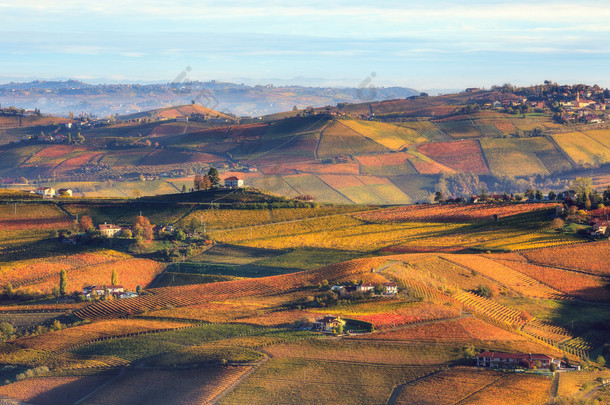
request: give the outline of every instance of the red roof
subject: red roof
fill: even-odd
[[[239,181],[240,179],[234,176],[230,177],[229,177],[224,180],[226,181],[228,180],[233,181]]]
[[[487,352],[483,352],[476,357],[489,357],[493,359],[504,359],[527,360],[541,360],[545,359],[552,360],[553,358],[547,355],[543,354],[534,354],[512,353],[505,353]]]

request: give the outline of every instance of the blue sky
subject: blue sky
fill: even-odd
[[[610,87],[609,65],[610,11],[607,1],[590,1],[581,5],[572,1],[472,1],[396,1],[368,2],[353,0],[295,2],[277,1],[145,1],[112,0],[91,2],[67,0],[45,2],[28,0],[0,0],[0,81],[60,78],[73,78],[88,81],[171,81],[189,65],[191,79],[231,81],[266,84],[276,78],[298,83],[357,86],[374,71],[374,84],[386,86],[397,85],[419,89],[481,87],[508,82],[521,85],[534,84],[549,79],[563,83],[589,83]]]

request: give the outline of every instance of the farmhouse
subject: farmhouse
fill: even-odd
[[[244,181],[234,176],[230,177],[229,177],[224,180],[225,186],[227,188],[240,188],[244,186]]]
[[[339,316],[335,317],[335,316],[328,315],[312,323],[312,329],[316,331],[326,332],[327,333],[331,333],[335,330],[340,326],[345,326],[346,322],[341,320]]]
[[[105,222],[104,224],[100,224],[98,227],[99,230],[104,236],[109,237],[113,237],[122,230],[122,228],[118,226],[112,224],[108,224]]]
[[[592,226],[589,232],[592,235],[598,236],[603,235],[606,233],[608,226],[609,222],[603,220],[597,219],[593,221],[592,222]]]
[[[104,296],[106,289],[110,295],[115,295],[120,296],[120,294],[124,293],[124,287],[120,285],[112,286],[114,285],[108,286],[98,286],[92,285],[83,288],[83,293],[86,298],[91,298],[93,293],[97,294],[97,296]]]
[[[51,197],[55,195],[55,189],[50,187],[40,187],[36,190],[36,194],[43,196],[49,196]]]
[[[479,354],[476,359],[478,367],[496,368],[525,368],[529,369],[538,368],[544,368],[548,369],[552,364],[556,364],[559,368],[561,361],[544,354],[533,354],[511,353],[484,352]]]
[[[61,196],[67,196],[72,197],[73,193],[72,189],[59,189],[58,191],[58,195]]]
[[[396,283],[392,282],[385,282],[387,283],[383,283],[383,293],[389,295],[393,295],[398,294],[398,286]]]
[[[357,291],[365,292],[372,291],[375,289],[375,284],[373,283],[363,283],[357,286]]]

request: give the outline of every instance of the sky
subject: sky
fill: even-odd
[[[98,1],[54,0],[0,0],[0,82],[71,78],[91,82],[171,82],[184,72],[189,80],[214,80],[253,84],[282,84],[329,85],[357,87],[367,80],[377,86],[404,86],[421,90],[450,88],[483,87],[506,83],[525,85],[551,80],[561,83],[584,83],[610,87],[610,23],[610,7],[607,1],[592,0],[582,4],[573,1],[519,0],[504,2],[489,0],[435,1],[409,1],[311,0],[307,2],[264,1],[149,0],[145,1],[113,0]]]

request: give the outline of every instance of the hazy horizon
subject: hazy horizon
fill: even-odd
[[[242,1],[217,3],[186,0],[171,2],[153,0],[145,3],[110,0],[103,5],[64,0],[49,4],[26,0],[17,3],[0,0],[0,24],[5,43],[0,50],[0,77],[9,81],[60,78],[133,82],[144,81],[170,82],[190,65],[190,80],[240,82],[247,78],[256,83],[276,78],[278,82],[298,78],[317,78],[328,85],[356,87],[375,71],[374,84],[378,86],[402,86],[416,89],[482,87],[508,82],[518,85],[540,83],[548,79],[564,83],[589,83],[609,87],[605,66],[610,59],[605,45],[610,29],[607,25],[610,9],[599,0],[580,5],[565,1],[495,3],[473,0],[460,3],[441,1],[430,3],[388,1],[374,5],[361,1],[310,2],[305,5],[287,6],[278,1],[266,1],[255,5]]]

